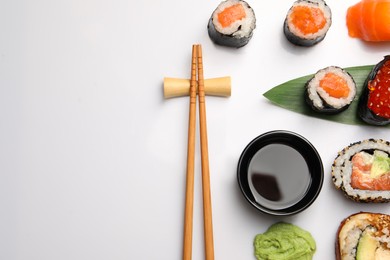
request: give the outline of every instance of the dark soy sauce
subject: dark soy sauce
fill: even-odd
[[[260,149],[253,157],[250,162],[249,167],[248,181],[252,193],[258,203],[271,209],[283,209],[293,205],[303,198],[311,182],[311,176],[306,162],[303,156],[296,150],[288,145],[280,144],[270,144]]]

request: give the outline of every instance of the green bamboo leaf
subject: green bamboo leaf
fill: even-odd
[[[346,124],[355,125],[367,125],[358,117],[357,110],[357,106],[359,97],[366,79],[373,67],[373,65],[362,66],[345,68],[344,69],[351,74],[355,81],[357,89],[357,93],[355,98],[349,107],[349,108],[342,112],[335,115],[326,115],[313,111],[305,101],[304,96],[305,86],[306,82],[315,74],[312,74],[294,79],[281,84],[264,93],[263,96],[265,97],[275,104],[283,108],[302,114],[309,116]]]

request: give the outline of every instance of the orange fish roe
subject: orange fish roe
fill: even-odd
[[[218,15],[218,20],[222,27],[224,28],[228,27],[233,23],[246,17],[246,14],[244,8],[241,4],[236,4],[226,8],[221,12]]]
[[[329,95],[330,96],[336,98],[344,98],[348,97],[350,90],[350,89],[345,79],[333,73],[327,73],[320,81],[319,83],[321,88],[325,90]]]
[[[378,116],[388,119],[390,119],[390,60],[387,60],[381,67],[377,72],[375,78],[368,83],[369,92],[368,101],[368,108],[374,113]]]
[[[291,15],[291,20],[293,25],[302,33],[306,35],[315,33],[322,29],[326,24],[326,19],[322,11],[318,8],[311,7],[305,6],[295,6]]]

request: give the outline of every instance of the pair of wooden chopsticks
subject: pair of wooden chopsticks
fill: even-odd
[[[190,260],[192,256],[192,236],[193,216],[194,170],[195,148],[196,111],[197,92],[198,92],[200,133],[202,176],[203,200],[204,234],[205,250],[205,254],[206,260],[214,260],[214,254],[212,215],[209,168],[207,131],[206,120],[205,96],[204,85],[202,50],[201,45],[193,45],[192,50],[191,78],[190,83],[190,107],[189,114],[188,137],[187,164],[186,196],[185,209],[184,237],[183,260]]]

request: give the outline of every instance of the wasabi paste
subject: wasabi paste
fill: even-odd
[[[311,260],[316,250],[316,243],[310,233],[304,230],[299,227],[288,223],[280,222],[270,226],[266,232],[262,234],[258,234],[255,238],[254,243],[255,255],[258,260]]]

